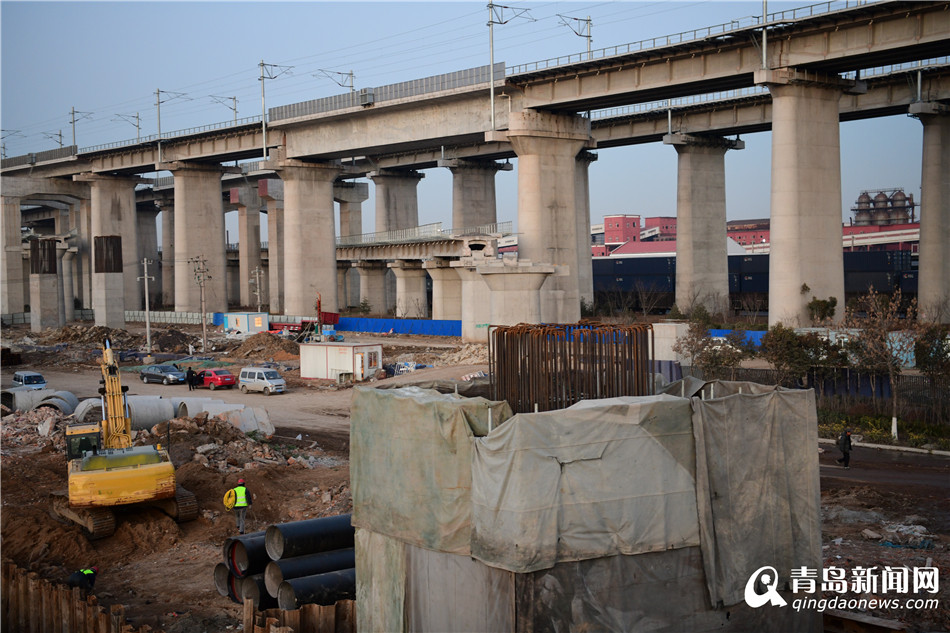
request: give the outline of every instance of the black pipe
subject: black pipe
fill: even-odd
[[[305,604],[332,605],[340,600],[355,599],[355,569],[351,568],[288,580],[281,583],[278,592],[278,603],[280,608],[286,610],[294,610]]]
[[[222,550],[223,558],[224,562],[230,569],[232,565],[229,559],[231,555],[231,545],[236,541],[241,541],[263,535],[266,535],[266,531],[260,531],[249,534],[229,537],[223,543]]]
[[[308,576],[355,567],[355,553],[354,548],[348,548],[268,562],[264,571],[265,586],[269,595],[277,598],[280,584],[285,580],[301,577]]]
[[[351,547],[354,545],[355,531],[351,524],[351,514],[346,514],[329,517],[279,524],[268,527],[266,537],[266,550],[271,559],[278,560],[309,554]]]
[[[270,559],[267,553],[265,542],[265,536],[256,536],[256,537],[239,541],[234,541],[231,546],[232,550],[230,557],[232,564],[232,573],[240,579],[254,574],[262,573]]]
[[[239,579],[232,574],[229,574],[227,583],[228,589],[228,596],[234,603],[242,604],[242,599],[240,596],[240,589],[238,585],[241,581],[241,579]]]
[[[277,599],[271,596],[266,592],[263,574],[255,574],[257,575],[248,576],[240,580],[240,594],[245,602],[250,600],[258,610],[263,610],[277,607]]]

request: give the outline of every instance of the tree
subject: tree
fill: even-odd
[[[793,378],[797,379],[803,377],[811,366],[812,359],[807,352],[800,337],[793,328],[778,323],[767,331],[762,340],[762,350],[761,354],[778,373],[777,383],[782,384],[788,384]]]
[[[849,343],[849,350],[856,356],[856,365],[873,375],[887,375],[890,381],[892,406],[892,437],[898,438],[897,421],[900,387],[898,379],[904,365],[911,359],[919,334],[920,329],[916,321],[916,298],[904,305],[900,290],[889,296],[875,292],[872,286],[867,294],[856,298],[845,317],[845,325],[858,331]]]
[[[810,318],[813,324],[817,325],[833,319],[837,304],[837,298],[833,296],[825,300],[819,299],[813,296],[811,301],[806,305],[809,312]]]
[[[646,284],[642,279],[638,279],[634,285],[634,290],[641,313],[645,316],[649,315],[655,307],[656,308],[664,294],[656,290],[653,284]]]
[[[704,379],[709,380],[728,377],[734,379],[736,369],[747,355],[743,332],[733,332],[723,341],[710,338],[707,324],[701,320],[692,320],[690,324],[686,335],[677,339],[673,347],[673,351],[688,359],[689,364],[698,368],[702,371]]]

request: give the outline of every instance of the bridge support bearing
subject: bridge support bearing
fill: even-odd
[[[287,314],[305,315],[314,313],[317,292],[322,295],[322,310],[330,312],[338,312],[336,268],[335,222],[333,200],[333,182],[340,172],[340,166],[327,164],[306,164],[286,160],[276,168],[284,184],[284,309]]]
[[[580,317],[580,303],[578,273],[578,224],[576,191],[576,158],[581,149],[591,144],[588,121],[581,117],[528,111],[510,114],[508,138],[518,157],[518,200],[519,258],[535,262],[552,264],[556,268],[541,292],[541,318],[544,322],[565,323],[577,322]]]
[[[429,314],[426,286],[426,272],[419,261],[398,260],[388,264],[396,278],[396,308],[395,317],[400,318],[408,318],[421,319],[428,318]]]
[[[923,125],[922,174],[918,303],[922,317],[944,323],[950,323],[950,258],[945,250],[950,242],[950,108],[942,104],[919,103],[911,105],[911,113],[919,119]]]
[[[676,285],[675,301],[680,310],[689,313],[694,306],[702,305],[712,314],[722,314],[729,306],[728,262],[727,253],[725,175],[725,154],[728,149],[743,149],[744,142],[716,137],[702,137],[685,134],[668,134],[662,140],[676,149],[678,157]]]
[[[841,238],[841,190],[838,103],[843,87],[839,82],[824,83],[800,81],[791,73],[786,81],[773,71],[765,78],[772,98],[771,238],[769,288],[769,326],[781,323],[793,326],[803,326],[811,323],[806,304],[814,297],[821,299],[836,298],[840,317],[844,308],[844,280]]]
[[[462,283],[457,269],[451,267],[448,260],[433,259],[423,263],[423,267],[431,278],[433,287],[432,296],[432,320],[462,320]]]

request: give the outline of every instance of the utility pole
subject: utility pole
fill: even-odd
[[[290,73],[293,66],[285,66],[274,64],[269,64],[261,60],[259,64],[260,72],[259,80],[261,84],[262,124],[262,160],[268,160],[267,143],[267,114],[265,98],[265,79],[275,79],[285,73]]]
[[[260,266],[257,266],[252,272],[253,276],[250,281],[255,287],[254,293],[257,298],[257,311],[261,312],[262,308],[261,295],[261,280],[263,272]]]
[[[496,130],[495,117],[494,60],[493,27],[495,24],[502,25],[517,17],[524,17],[533,21],[537,21],[528,13],[530,9],[519,9],[507,6],[496,4],[490,1],[487,7],[489,11],[489,20],[487,24],[489,28],[490,54],[489,74],[490,94],[490,122],[492,131]],[[514,13],[505,20],[504,14],[505,8]]]
[[[152,349],[151,339],[150,318],[149,281],[155,278],[148,275],[148,267],[153,261],[147,258],[143,258],[142,262],[143,268],[143,276],[137,277],[137,280],[144,280],[145,302],[145,317],[146,325],[147,347],[147,354],[151,357]]]
[[[195,257],[188,260],[193,264],[195,281],[200,290],[200,308],[202,327],[202,353],[206,353],[207,347],[207,327],[205,305],[205,285],[206,281],[212,279],[206,267],[206,260],[202,257]]]

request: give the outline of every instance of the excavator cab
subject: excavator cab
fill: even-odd
[[[75,423],[67,426],[66,433],[66,456],[68,461],[76,459],[81,459],[87,452],[96,453],[102,448],[101,443],[101,436],[100,425],[97,423]]]

